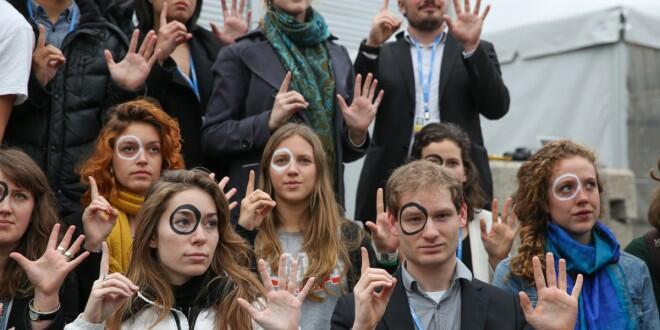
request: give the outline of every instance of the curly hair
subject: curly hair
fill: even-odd
[[[459,127],[454,124],[448,123],[432,123],[427,125],[419,132],[415,134],[414,141],[411,150],[411,160],[421,159],[423,149],[433,143],[449,140],[455,143],[459,148],[461,152],[461,156],[467,180],[463,185],[465,200],[468,207],[468,221],[472,221],[475,209],[481,209],[486,201],[485,193],[480,184],[479,173],[476,166],[471,158],[471,143],[467,134]]]
[[[660,231],[660,186],[656,191],[648,211],[648,222],[654,227]],[[658,161],[658,175],[655,174],[652,169],[650,173],[651,178],[657,181],[660,181],[660,158]]]
[[[29,225],[19,241],[17,247],[12,251],[19,252],[32,261],[40,258],[46,249],[53,226],[59,222],[59,218],[54,195],[51,190],[48,180],[37,164],[25,153],[17,149],[6,149],[0,148],[0,172],[17,186],[30,192],[34,199],[34,204]],[[0,297],[22,297],[30,295],[33,291],[33,287],[22,267],[9,257],[0,277]]]
[[[577,156],[586,159],[594,166],[599,192],[602,192],[603,186],[598,171],[595,154],[590,150],[570,140],[561,140],[549,143],[536,152],[531,158],[523,163],[517,174],[518,188],[514,195],[514,205],[513,210],[517,216],[520,224],[519,235],[521,241],[518,254],[511,259],[511,274],[532,282],[534,280],[532,258],[537,255],[541,260],[544,269],[545,235],[548,229],[549,214],[546,210],[548,209],[548,188],[553,170],[561,160]]]
[[[89,175],[96,180],[100,195],[108,197],[114,187],[111,174],[109,170],[112,162],[116,140],[127,127],[134,123],[145,123],[153,126],[158,132],[162,147],[161,151],[163,159],[162,170],[171,169],[184,169],[184,162],[181,152],[181,136],[178,122],[163,111],[155,100],[139,99],[120,104],[110,110],[108,120],[103,127],[96,141],[93,153],[81,166],[78,171],[83,184],[89,186]],[[81,200],[84,206],[91,202],[91,190],[87,189]]]

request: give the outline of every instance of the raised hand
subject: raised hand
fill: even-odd
[[[373,241],[376,248],[380,253],[392,253],[396,251],[399,245],[398,233],[395,226],[388,217],[388,214],[385,208],[383,198],[383,189],[378,187],[376,201],[376,208],[377,214],[376,223],[369,221],[366,222],[366,226],[370,229]]]
[[[309,278],[300,292],[296,295],[297,287],[298,264],[296,260],[292,261],[290,274],[287,279],[286,268],[287,256],[283,255],[279,259],[277,291],[273,287],[270,275],[267,270],[266,262],[262,259],[259,260],[258,267],[266,293],[266,304],[264,310],[259,310],[242,298],[238,298],[239,304],[248,312],[252,319],[265,329],[272,330],[292,330],[299,329],[301,311],[301,307],[307,295],[314,284],[315,278]]]
[[[273,108],[269,117],[268,126],[271,132],[276,130],[287,122],[295,113],[308,107],[309,103],[305,101],[304,97],[299,93],[295,91],[288,91],[288,90],[292,77],[291,71],[287,73],[274,100]]]
[[[91,202],[84,210],[82,218],[83,227],[86,238],[84,248],[89,251],[97,251],[101,248],[101,244],[107,239],[115,225],[118,215],[118,213],[103,196],[99,194],[97,184],[94,178],[90,176],[89,179],[91,194]]]
[[[220,41],[226,44],[233,44],[237,38],[248,32],[252,14],[251,10],[248,10],[246,15],[244,15],[245,4],[245,0],[241,0],[238,9],[236,5],[236,0],[232,0],[231,12],[229,11],[225,0],[221,0],[221,3],[223,15],[223,27],[221,31],[212,21],[210,24],[212,31]]]
[[[384,93],[381,89],[376,98],[376,90],[378,81],[373,79],[373,75],[369,72],[363,85],[362,83],[362,77],[359,73],[356,77],[353,101],[349,108],[344,98],[340,95],[336,96],[345,122],[349,129],[352,141],[356,142],[365,140],[369,126],[375,117],[379,105],[382,99]]]
[[[255,190],[254,188],[255,184],[255,171],[250,170],[245,196],[241,202],[241,206],[238,224],[248,230],[253,230],[260,226],[268,213],[276,206],[276,202],[265,192],[259,189]]]
[[[81,246],[85,235],[81,235],[71,244],[72,237],[75,230],[75,226],[70,226],[59,244],[57,244],[60,227],[59,223],[54,225],[44,253],[40,258],[34,261],[29,260],[19,252],[12,252],[9,256],[23,268],[30,282],[35,289],[35,293],[34,308],[45,311],[57,308],[48,303],[44,305],[42,301],[46,300],[50,301],[57,298],[59,290],[67,275],[79,265],[90,253],[86,251],[74,259]]]
[[[536,287],[538,298],[536,307],[532,308],[530,300],[526,293],[521,291],[519,294],[521,305],[527,322],[535,329],[560,330],[574,329],[578,310],[578,301],[582,286],[583,278],[581,274],[578,274],[571,294],[567,294],[567,283],[566,264],[564,259],[559,259],[559,274],[555,273],[554,257],[552,253],[547,253],[545,258],[546,264],[546,277],[543,276],[540,259],[536,255],[533,259],[533,268]]]
[[[373,18],[370,32],[367,41],[367,45],[374,47],[378,47],[387,41],[392,35],[395,32],[401,27],[402,22],[392,12],[388,10],[389,4],[389,0],[383,0],[383,4],[378,14]]]
[[[82,317],[86,322],[97,324],[104,322],[116,309],[121,303],[135,294],[140,288],[135,285],[130,280],[120,273],[116,273],[108,274],[109,270],[109,255],[107,243],[102,242],[102,257],[99,274],[99,279],[94,282],[86,305]]]
[[[39,82],[41,86],[45,86],[53,79],[61,65],[65,63],[66,60],[61,50],[52,45],[46,45],[46,32],[43,25],[39,25],[39,33],[36,47],[32,55],[32,69],[38,82]]]
[[[222,178],[222,179],[218,184],[218,185],[220,189],[223,193],[225,197],[228,202],[237,192],[237,188],[231,188],[229,191],[225,192],[225,189],[230,179],[230,178],[226,176]],[[235,200],[228,205],[230,211],[234,209],[238,204]],[[211,179],[215,179],[215,175],[216,174],[212,173],[209,175]]]
[[[139,51],[137,51],[138,40],[140,33],[137,28],[133,33],[127,53],[123,60],[118,63],[114,61],[112,54],[108,49],[104,50],[105,59],[112,79],[118,86],[127,91],[136,91],[142,87],[148,76],[152,67],[158,56],[160,50],[155,48],[157,39],[156,34],[153,30],[148,32],[140,47]]]
[[[186,42],[192,38],[192,34],[188,33],[186,26],[181,22],[174,20],[170,22],[167,21],[167,12],[168,8],[167,1],[163,2],[163,3],[160,15],[160,22],[157,37],[156,49],[160,49],[157,60],[161,63],[170,57],[170,56],[179,45]]]
[[[511,249],[517,228],[517,223],[515,215],[510,208],[511,198],[507,198],[503,207],[501,220],[498,216],[498,201],[495,197],[492,202],[492,222],[490,230],[488,232],[486,221],[482,218],[480,222],[481,232],[481,238],[488,254],[491,267],[495,268],[499,262],[507,257]]]
[[[353,291],[355,299],[355,320],[352,329],[356,330],[360,329],[374,329],[384,314],[387,305],[396,285],[397,279],[389,274],[384,269],[370,268],[368,252],[363,246],[361,249],[362,262],[361,269],[361,276]],[[379,292],[375,291],[378,287],[383,289]]]
[[[451,34],[456,40],[462,44],[465,51],[470,52],[474,50],[478,47],[483,26],[483,23],[487,16],[490,10],[490,5],[487,5],[483,13],[479,15],[480,12],[481,0],[476,0],[476,5],[473,12],[471,9],[469,0],[464,0],[465,6],[463,9],[458,0],[453,0],[456,15],[456,19],[454,22],[447,14],[443,17],[448,26]]]

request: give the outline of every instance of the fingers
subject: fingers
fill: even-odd
[[[572,291],[571,296],[575,298],[576,299],[578,299],[580,295],[583,283],[583,276],[582,274],[578,274]]]
[[[154,53],[155,52],[155,48],[157,41],[157,36],[154,30],[150,30],[145,38],[145,39],[142,44],[140,50],[140,54],[146,59],[150,59]]]
[[[374,98],[376,94],[376,89],[378,84],[378,80],[374,79],[373,82],[370,87],[368,97],[369,101],[372,101]]]
[[[85,238],[85,236],[83,235],[79,235],[77,239],[74,242],[69,248],[67,251],[72,255],[73,255],[77,254]],[[75,228],[75,226],[70,226],[69,230],[73,229],[71,227]]]
[[[528,296],[525,292],[521,291],[519,293],[519,297],[521,305],[521,306],[526,317],[532,313],[533,311],[530,300]]]
[[[246,21],[247,19],[247,24],[248,28],[249,28],[252,18],[252,12],[250,9],[247,14]]]
[[[491,4],[487,5],[485,9],[483,14],[481,16],[482,21],[486,21],[485,20],[491,8]]]
[[[389,0],[384,0],[380,10],[383,11],[387,11],[389,6]]]
[[[378,95],[376,99],[373,104],[373,108],[377,111],[382,100],[384,95],[384,91],[382,89],[378,94]]]
[[[514,218],[510,216],[511,204],[512,200],[509,196],[509,198],[507,198],[504,204],[502,212],[502,218],[507,225],[511,226],[513,223],[512,219]]]
[[[250,170],[249,174],[248,181],[246,189],[246,193],[245,195],[247,196],[253,193],[254,192],[255,178],[255,174],[254,170]]]
[[[90,184],[91,198],[93,200],[97,199],[98,196],[99,198],[99,192],[97,184],[95,180],[92,176],[88,176],[89,184]]]
[[[555,269],[554,258],[552,253],[546,253],[545,264],[546,262],[546,278],[547,286],[553,288],[557,286],[556,272]]]
[[[387,302],[391,297],[392,293],[393,293],[396,286],[397,280],[396,278],[392,278],[390,287],[384,286],[380,294],[380,298]]]
[[[337,97],[337,101],[339,105],[342,112],[343,113],[344,113],[348,112],[349,108],[345,100],[342,96],[338,94]]]
[[[558,288],[564,292],[566,292],[567,288],[567,280],[566,267],[566,263],[564,259],[560,259],[559,262],[558,286]]]
[[[58,238],[59,233],[60,225],[61,224],[57,223],[53,226],[53,228],[51,232],[47,246],[48,249],[56,249]]]
[[[370,89],[373,79],[373,74],[369,73],[366,78],[362,86],[362,91],[361,95],[364,96],[368,97],[371,101],[371,98],[369,98],[369,93]]]
[[[58,248],[61,247],[66,250],[70,247],[72,237],[75,230],[75,226],[69,226],[61,242],[59,243]],[[63,250],[62,253],[64,252]]]
[[[377,191],[376,196],[376,208],[377,214],[380,214],[385,212],[386,211],[385,208],[383,194],[384,194],[383,189],[384,188],[378,188]]]
[[[288,71],[280,87],[279,92],[280,93],[284,93],[288,91],[289,85],[290,84],[292,75],[290,71]]]
[[[480,219],[480,223],[481,235],[482,240],[487,240],[488,238],[487,224],[485,219]]]
[[[377,225],[373,222],[372,221],[368,221],[364,224],[370,229],[370,231],[372,234],[372,236],[377,236],[379,231],[379,229]]]
[[[480,8],[481,4],[481,0],[477,0],[476,3],[474,11],[474,15],[479,15]]]
[[[269,292],[273,290],[273,287],[272,282],[270,276],[266,268],[266,261],[262,259],[261,258],[258,262],[258,270],[262,279],[262,282],[264,286],[266,292]]]
[[[21,266],[24,270],[27,269],[31,261],[21,254],[22,253],[17,252],[13,252],[8,255],[12,259]]]
[[[106,242],[102,242],[102,256],[99,271],[99,278],[101,279],[108,274],[109,270],[109,257],[108,246]]]
[[[312,277],[308,279],[305,285],[299,293],[298,296],[299,301],[303,301],[311,290],[315,282],[315,277]]]
[[[455,12],[457,16],[461,14],[462,14],[463,11],[461,6],[459,2],[459,0],[453,0],[453,1]]]
[[[533,269],[535,284],[538,291],[542,290],[541,289],[546,287],[545,280],[542,271],[540,260],[538,256],[534,256],[532,260],[533,265]]]
[[[292,294],[295,294],[297,287],[298,264],[297,260],[293,260],[291,264],[291,268],[289,276],[289,281],[287,285],[287,291]]]
[[[135,29],[132,35],[129,46],[128,53],[136,53],[138,42],[139,37],[140,33],[139,29]]]
[[[362,76],[361,74],[357,74],[355,80],[354,89],[354,93],[353,98],[355,99],[362,95],[360,94],[362,86]]]
[[[463,7],[464,12],[469,13],[471,12],[470,8],[470,4],[469,0],[464,0],[464,9]]]
[[[499,211],[498,207],[499,207],[497,198],[493,198],[491,205],[491,209],[492,211],[491,216],[492,214],[492,223],[494,224],[499,222],[500,220],[498,216],[498,211]],[[504,214],[503,212],[503,216],[504,218]]]
[[[226,176],[222,178],[218,184],[219,187],[221,191],[224,191],[226,186],[230,180],[231,179],[227,176]],[[213,180],[215,178],[215,174],[211,172],[210,176]]]
[[[361,267],[361,274],[366,274],[367,270],[370,268],[370,264],[369,257],[367,250],[365,247],[361,247],[361,260],[362,258]]]
[[[108,49],[106,49],[104,50],[104,54],[105,60],[106,62],[109,67],[112,66],[116,65],[116,64],[111,53]]]
[[[167,10],[168,8],[167,1],[164,1],[161,9],[160,22],[160,27],[163,27],[167,25]],[[224,3],[224,0],[223,1]]]
[[[229,211],[231,211],[238,205],[237,201],[234,201],[230,203],[229,206]]]
[[[228,8],[226,2],[226,0],[221,0],[221,6],[223,15],[223,19],[224,18],[228,17],[230,13],[229,14]]]
[[[220,39],[222,35],[222,33],[217,26],[217,25],[212,22],[208,23],[210,24],[212,32],[216,35],[218,39]]]
[[[90,253],[87,251],[85,251],[79,255],[74,259],[67,263],[68,267],[68,272],[72,271],[73,270],[78,267],[83,260],[88,257]]]
[[[286,255],[282,254],[280,257],[279,261],[278,270],[278,290],[282,291],[286,289],[287,285],[286,266],[287,261],[288,257]]]
[[[232,14],[234,14],[234,16],[237,11],[237,5],[236,0],[232,0],[232,8],[231,6]]]
[[[238,298],[238,302],[241,307],[249,314],[251,318],[255,320],[259,320],[260,318],[258,317],[259,313],[259,311],[255,308],[243,298]]]
[[[46,41],[46,31],[44,26],[40,24],[39,23],[38,32],[39,32],[37,44],[37,48],[41,48],[45,47]]]

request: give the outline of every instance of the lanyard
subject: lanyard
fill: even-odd
[[[415,330],[424,330],[423,326],[422,326],[420,318],[418,317],[413,308],[411,303],[409,301],[410,312],[411,310],[411,315],[413,319]]]
[[[411,37],[410,39],[415,47],[417,52],[418,66],[418,75],[419,83],[422,88],[423,99],[424,115],[425,121],[430,119],[429,103],[430,97],[430,85],[431,87],[433,69],[436,56],[437,48],[442,42],[444,33],[435,39],[432,47],[431,56],[430,68],[427,80],[424,79],[423,58],[422,49],[418,42],[417,42]]]
[[[457,258],[460,260],[462,260],[462,248],[463,242],[462,233],[462,229],[463,228],[459,227],[459,241],[457,251]]]
[[[3,311],[0,315],[0,329],[7,329],[7,327],[13,303],[13,299],[8,300],[0,299],[0,300],[3,304]]]
[[[74,32],[77,21],[77,14],[78,16],[77,10],[71,9],[71,19],[68,30],[68,33]],[[34,20],[36,19],[36,15],[33,10],[33,4],[32,0],[27,0],[27,5],[28,13],[31,19]]]
[[[199,90],[198,81],[196,76],[196,72],[194,62],[192,55],[193,54],[190,54],[189,59],[189,65],[190,77],[189,77],[179,70],[180,73],[192,89],[198,100],[199,101],[201,102],[201,99]]]

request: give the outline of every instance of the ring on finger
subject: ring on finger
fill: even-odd
[[[56,250],[60,253],[63,254],[64,254],[66,250],[63,246],[59,245],[61,246],[58,246]]]
[[[73,254],[71,252],[67,251],[62,254],[69,260],[67,261],[69,261],[73,259]]]

